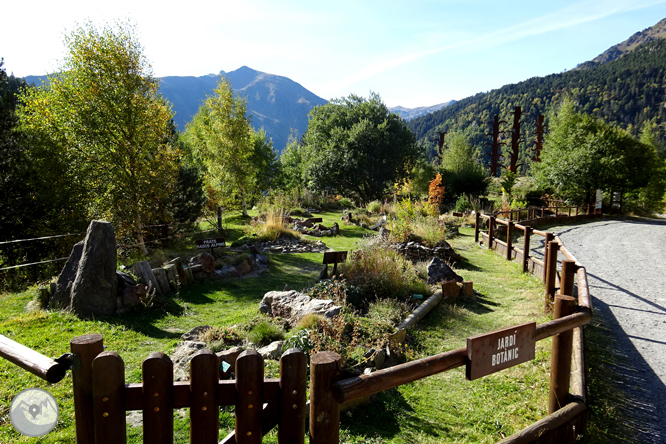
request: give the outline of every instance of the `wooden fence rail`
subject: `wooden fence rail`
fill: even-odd
[[[263,435],[278,426],[278,443],[304,444],[305,438],[307,376],[306,355],[297,349],[290,349],[280,358],[280,379],[265,379],[263,358],[254,350],[244,351],[236,361],[236,380],[220,380],[220,358],[204,349],[191,360],[190,381],[173,382],[173,363],[164,353],[151,353],[142,363],[142,383],[126,385],[123,359],[114,351],[104,351],[102,335],[92,334],[71,339],[71,356],[54,361],[0,335],[0,356],[51,382],[59,381],[70,363],[72,368],[77,443],[116,444],[126,442],[126,411],[138,410],[143,412],[143,434],[145,443],[173,443],[175,409],[190,408],[190,442],[200,444],[260,444]],[[584,363],[583,326],[591,321],[592,307],[586,270],[564,246],[559,238],[533,228],[542,218],[514,223],[510,212],[508,220],[477,213],[475,237],[508,259],[516,259],[522,263],[524,269],[544,279],[546,308],[553,311],[553,320],[536,326],[535,341],[553,337],[549,405],[549,416],[504,439],[500,443],[573,443],[584,431],[588,412]],[[339,444],[340,404],[465,365],[469,361],[467,348],[453,350],[368,374],[340,380],[342,360],[336,352],[321,352],[312,356],[310,364],[310,392],[309,431],[311,444]],[[235,430],[219,441],[218,411],[223,406],[235,406]],[[543,236],[545,241],[544,262],[530,256],[529,240],[531,235]],[[523,231],[525,239],[521,249],[512,244],[512,230]],[[507,242],[497,240],[496,223],[507,228]],[[569,207],[566,218],[595,217],[594,213],[581,214]],[[557,262],[559,253],[564,257],[557,287]],[[527,216],[533,216],[539,210],[544,215],[545,209],[529,209]],[[481,231],[482,220],[488,220],[488,233]],[[553,217],[543,218],[552,221],[563,208],[558,206]],[[574,298],[574,282],[578,290]]]

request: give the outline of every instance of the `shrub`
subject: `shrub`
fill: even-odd
[[[461,195],[457,200],[455,206],[455,211],[458,212],[466,212],[471,211],[474,209],[472,204],[469,199],[466,195]]]
[[[354,206],[353,202],[348,198],[342,198],[338,200],[339,205],[343,207],[344,208],[353,208]]]
[[[348,283],[359,288],[361,292],[360,300],[352,305],[361,308],[365,308],[369,306],[370,301],[389,298],[406,301],[414,294],[431,294],[427,284],[419,279],[414,268],[411,263],[397,252],[389,247],[384,239],[376,237],[366,238],[359,243],[359,249],[348,256],[344,269],[344,275]],[[348,302],[352,303],[348,297]]]
[[[381,212],[382,208],[382,203],[377,200],[370,202],[367,206],[367,210],[371,213],[375,214],[379,214]]]
[[[304,316],[300,319],[296,325],[296,329],[304,329],[313,330],[319,328],[320,324],[324,322],[328,322],[328,320],[325,316],[315,313],[309,313]]]
[[[356,286],[347,284],[346,280],[342,279],[341,280],[333,279],[318,282],[306,292],[313,298],[320,299],[328,299],[333,300],[336,304],[341,305],[348,303],[354,305],[361,295],[361,290]]]
[[[266,321],[261,321],[254,325],[248,334],[248,338],[252,343],[264,346],[269,344],[274,341],[284,339],[285,335],[284,330],[277,326]]]
[[[391,299],[384,299],[371,302],[368,309],[367,318],[372,321],[381,322],[387,322],[394,326],[399,325],[411,311],[407,303]]]

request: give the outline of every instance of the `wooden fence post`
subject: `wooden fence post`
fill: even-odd
[[[570,205],[568,208],[568,217],[571,217],[571,209],[572,209]]]
[[[523,254],[523,261],[522,265],[523,269],[523,272],[529,272],[530,243],[530,239],[532,231],[532,227],[526,226],[524,231]]]
[[[219,408],[217,395],[219,376],[219,358],[209,350],[202,350],[192,358],[190,372],[190,443],[195,444],[219,444]]]
[[[235,435],[237,444],[254,444],[262,442],[262,426],[261,422],[263,405],[263,386],[264,360],[256,350],[246,350],[238,356],[236,363],[236,408]]]
[[[478,243],[479,241],[480,221],[480,214],[477,210],[475,213],[475,243]]]
[[[284,353],[280,360],[280,386],[282,394],[280,409],[280,417],[278,429],[278,444],[304,444],[305,435],[306,400],[307,382],[307,368],[306,355],[297,348],[291,348]]]
[[[76,433],[78,444],[85,444],[94,443],[94,424],[92,390],[92,363],[96,356],[103,352],[103,338],[101,334],[90,334],[73,338],[70,342],[70,350],[75,355],[72,372]]]
[[[549,404],[549,413],[555,412],[567,404],[569,393],[572,353],[572,348],[573,330],[569,330],[553,336],[552,349],[551,371]],[[576,305],[575,299],[570,296],[557,295],[555,299],[554,320],[574,313]]]
[[[550,241],[548,245],[546,269],[545,294],[545,308],[546,312],[550,311],[555,291],[555,284],[557,269],[557,257],[559,248],[559,244],[555,241]]]
[[[512,251],[513,247],[512,243],[513,229],[514,224],[515,223],[510,220],[507,225],[507,235],[506,242],[507,246],[506,259],[511,261],[512,257]]]
[[[495,216],[491,216],[489,219],[488,238],[488,247],[491,251],[492,250],[493,238],[493,231],[495,223]]]
[[[125,383],[124,362],[115,351],[106,351],[101,353],[94,359],[92,367],[93,405],[95,444],[121,444],[126,443]]]
[[[342,358],[336,352],[320,352],[311,357],[310,412],[310,444],[339,444],[340,404],[334,399],[332,391],[332,384],[339,375],[342,367]]]
[[[173,429],[174,425],[173,416],[173,364],[168,356],[160,352],[153,352],[142,362],[143,388],[143,443],[166,444],[174,443]]]
[[[546,274],[546,272],[548,260],[548,250],[549,244],[554,238],[554,234],[549,232],[546,232],[546,234],[544,242],[544,255],[543,259],[544,265],[543,276],[542,276],[544,284],[546,283],[547,272]]]
[[[577,271],[577,267],[575,261],[564,259],[562,261],[561,282],[559,294],[573,297],[574,283],[574,277]]]

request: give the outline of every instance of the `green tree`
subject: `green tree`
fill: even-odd
[[[237,195],[240,199],[242,214],[247,217],[247,200],[256,189],[257,158],[255,154],[255,142],[249,119],[246,115],[247,101],[240,97],[234,96],[231,85],[227,79],[222,77],[212,95],[206,99],[191,122],[187,125],[184,137],[192,147],[194,155],[204,166],[206,171],[205,178],[207,185],[218,194],[222,196],[221,204],[230,208],[235,206]]]
[[[155,218],[165,210],[154,202],[163,202],[174,186],[177,161],[179,153],[168,141],[168,123],[172,115],[170,108],[158,92],[159,82],[154,78],[132,26],[122,23],[97,29],[89,22],[65,37],[64,42],[68,53],[56,74],[52,75],[42,87],[25,90],[21,97],[22,106],[19,110],[21,128],[38,142],[46,154],[64,160],[68,168],[67,174],[81,184],[81,199],[86,201],[89,217],[111,219],[120,235],[131,235],[137,239],[143,253],[148,254],[143,239],[143,221]]]
[[[448,144],[449,148],[444,152],[440,167],[440,172],[443,178],[443,183],[446,188],[447,194],[454,196],[459,196],[463,194],[478,195],[485,193],[489,183],[490,179],[487,173],[479,162],[474,149],[462,132],[456,132],[448,136]]]
[[[399,116],[390,112],[377,93],[371,93],[369,100],[354,95],[341,99],[334,100],[323,106],[316,107],[309,113],[309,125],[304,137],[304,145],[300,154],[305,161],[302,172],[302,179],[312,191],[332,190],[357,199],[362,203],[382,198],[393,186],[407,176],[417,158],[417,151],[413,135]]]
[[[589,115],[577,112],[572,100],[565,100],[559,108],[557,115],[551,117],[550,132],[546,138],[541,162],[532,166],[534,178],[541,187],[554,189],[559,196],[578,203],[591,202],[596,188],[607,192],[615,191],[630,192],[646,187],[654,177],[661,164],[654,146],[637,140],[626,131],[596,119]]]

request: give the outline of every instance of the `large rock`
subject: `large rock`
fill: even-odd
[[[205,348],[206,344],[204,342],[192,341],[186,341],[179,344],[171,355],[171,359],[173,363],[174,375],[174,379],[177,381],[185,381],[190,379],[190,368],[189,364],[192,358],[198,353]]]
[[[427,266],[428,280],[428,284],[438,284],[442,282],[453,281],[462,282],[463,278],[455,273],[443,260],[435,256]]]
[[[279,360],[282,354],[283,350],[283,346],[284,342],[282,341],[275,341],[270,344],[257,350],[257,351],[264,359]]]
[[[59,276],[55,285],[55,291],[52,292],[48,303],[48,308],[53,309],[67,309],[71,304],[71,294],[72,286],[75,280],[84,245],[84,241],[80,241],[74,245],[71,254]]]
[[[206,273],[212,273],[214,269],[215,263],[215,259],[213,255],[207,252],[200,253],[194,258],[193,265],[200,264],[202,269]]]
[[[116,246],[115,236],[113,227],[110,223],[101,221],[92,221],[88,228],[78,269],[71,291],[71,308],[81,319],[114,314],[117,305]]]
[[[171,291],[167,274],[166,270],[162,268],[156,268],[151,270],[152,271],[156,279],[162,295],[168,295]]]
[[[287,319],[290,324],[294,325],[304,316],[310,313],[316,313],[327,317],[332,318],[340,313],[341,307],[334,304],[333,300],[325,300],[315,299],[293,290],[291,291],[273,291],[266,293],[261,302],[259,308],[261,312],[274,316],[278,316]]]
[[[141,284],[137,284],[129,274],[117,271],[118,289],[117,308],[118,310],[138,305],[147,294],[147,287]]]

